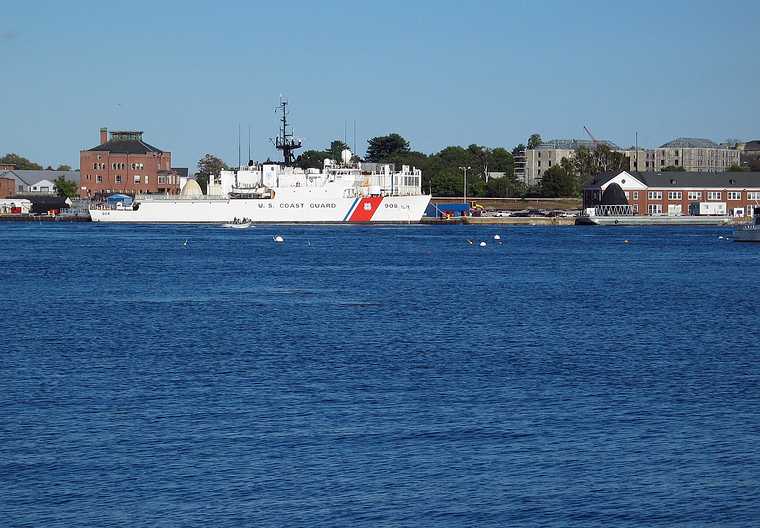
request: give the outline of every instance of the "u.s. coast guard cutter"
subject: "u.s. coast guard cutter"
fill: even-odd
[[[421,192],[421,170],[403,164],[399,172],[393,165],[355,161],[350,150],[343,150],[340,163],[327,159],[321,169],[303,169],[293,165],[293,151],[301,147],[301,141],[289,131],[287,120],[287,101],[282,99],[279,108],[282,113],[280,131],[274,145],[283,153],[284,162],[250,163],[233,171],[224,171],[210,178],[206,195],[202,193],[196,182],[189,181],[178,195],[138,195],[131,206],[95,206],[89,210],[93,222],[148,223],[225,223],[244,218],[256,223],[418,223],[431,198]]]

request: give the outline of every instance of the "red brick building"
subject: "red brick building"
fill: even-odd
[[[108,194],[116,192],[129,194],[146,193],[164,193],[175,194],[179,192],[179,176],[171,169],[171,153],[157,148],[143,141],[143,131],[111,131],[109,140],[107,128],[100,128],[100,145],[80,152],[80,197],[91,197],[97,194]]]
[[[752,207],[760,206],[760,172],[734,172],[712,173],[688,172],[667,172],[629,173],[624,171],[618,174],[610,173],[599,175],[583,188],[583,209],[595,207],[601,203],[603,193],[612,184],[619,185],[634,213],[640,215],[667,215],[674,216],[699,214],[700,204],[709,204],[710,214],[726,214],[732,216],[751,216]]]
[[[2,174],[0,174],[0,198],[7,198],[13,196],[15,193],[15,179],[2,177]]]

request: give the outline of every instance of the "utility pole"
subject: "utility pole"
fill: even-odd
[[[467,188],[466,190],[467,182],[467,170],[471,169],[470,165],[465,167],[459,167],[460,170],[463,170],[464,176],[463,196],[464,200],[464,204],[467,204]]]

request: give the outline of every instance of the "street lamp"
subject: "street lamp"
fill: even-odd
[[[459,167],[460,170],[463,170],[464,174],[464,184],[463,193],[464,203],[467,204],[466,195],[466,190],[467,180],[466,178],[467,174],[467,170],[471,169],[470,165],[465,167]]]

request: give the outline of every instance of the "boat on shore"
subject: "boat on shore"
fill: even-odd
[[[760,207],[754,207],[752,220],[750,222],[737,225],[734,231],[734,240],[741,242],[760,242]]]
[[[421,191],[421,170],[403,164],[399,170],[392,164],[360,162],[349,149],[342,150],[340,162],[326,158],[322,168],[302,168],[294,165],[293,151],[301,147],[301,140],[294,137],[288,128],[286,100],[280,99],[281,119],[280,134],[273,143],[283,153],[283,161],[258,163],[251,160],[248,164],[210,177],[205,195],[195,181],[189,181],[178,195],[138,195],[130,206],[114,207],[106,203],[90,208],[92,222],[123,223],[204,223],[233,224],[234,218],[245,218],[254,223],[316,223],[320,224],[367,223],[419,223],[431,197]]]

